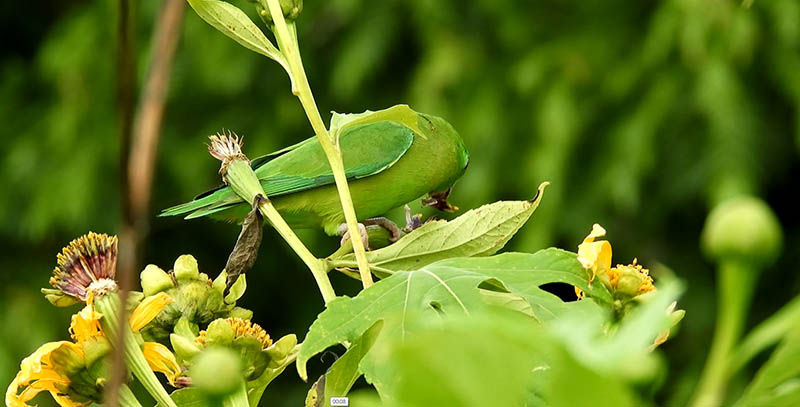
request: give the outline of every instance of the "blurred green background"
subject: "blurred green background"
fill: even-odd
[[[532,252],[553,244],[573,251],[595,221],[607,227],[617,261],[666,265],[688,284],[680,306],[688,311],[678,336],[663,346],[665,374],[656,399],[660,405],[683,405],[692,390],[710,342],[715,310],[714,266],[699,253],[699,234],[710,207],[726,197],[747,192],[762,197],[774,208],[786,234],[783,256],[759,281],[748,324],[756,324],[800,291],[797,269],[800,216],[793,195],[800,172],[800,3],[795,0],[757,0],[749,10],[736,1],[669,0],[658,2],[618,1],[387,0],[307,0],[298,24],[304,63],[321,111],[359,112],[407,102],[416,110],[445,117],[459,130],[471,151],[471,166],[454,191],[453,203],[468,209],[496,200],[530,198],[541,181],[552,182],[539,209],[506,249]],[[43,342],[66,338],[71,309],[53,309],[39,293],[55,263],[56,254],[69,240],[90,230],[113,233],[120,229],[119,140],[115,101],[116,1],[41,1],[35,11],[25,2],[4,2],[0,8],[3,48],[0,54],[0,118],[3,148],[0,157],[0,383],[5,389],[23,359]],[[199,259],[201,270],[214,276],[223,266],[238,233],[237,226],[204,220],[155,219],[158,210],[184,201],[219,183],[218,164],[205,152],[204,137],[226,127],[246,137],[245,152],[253,156],[291,144],[313,134],[280,66],[225,38],[187,9],[170,86],[155,177],[150,234],[143,260],[169,269],[177,256],[189,252]],[[276,337],[295,331],[301,338],[323,304],[309,272],[272,230],[267,230],[258,263],[248,275],[249,290],[240,304],[255,311],[255,320]],[[136,36],[139,82],[147,72],[153,23],[161,2],[136,2]],[[266,395],[264,405],[299,405],[307,387],[290,368]],[[301,235],[319,256],[332,252],[339,242],[314,230]],[[359,285],[337,274],[333,281],[338,293],[355,293]],[[310,375],[321,374],[334,357],[317,358]],[[734,392],[750,379],[746,373],[732,384]],[[253,15],[251,4],[237,1],[237,5]]]

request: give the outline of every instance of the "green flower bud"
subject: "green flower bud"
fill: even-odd
[[[236,391],[242,383],[242,369],[239,356],[234,352],[228,349],[219,347],[209,348],[197,355],[189,371],[193,386],[208,394],[218,396],[224,396],[232,393]]]
[[[230,304],[233,303],[243,296],[247,288],[246,279],[244,274],[240,274],[239,277],[231,287],[230,291],[225,298],[225,302]],[[213,287],[221,294],[223,293],[225,288],[228,274],[224,269],[213,282]]]
[[[227,303],[223,301],[222,294],[224,287],[225,275],[221,275],[213,285],[204,273],[199,273],[196,261],[192,256],[185,255],[176,260],[173,271],[177,275],[173,281],[178,283],[164,291],[175,301],[166,306],[150,324],[142,330],[143,337],[147,340],[164,343],[169,340],[169,335],[174,332],[188,338],[197,335],[198,326],[205,326],[215,319],[229,317],[235,308],[235,299],[241,296],[246,286],[245,278],[240,278],[229,294]],[[176,326],[182,318],[188,324],[184,328],[191,327],[191,329],[180,331]],[[246,317],[251,315],[245,310],[238,310],[235,316]],[[178,273],[181,277],[177,278]]]
[[[111,349],[111,345],[106,337],[101,335],[97,335],[86,339],[81,344],[84,354],[85,366],[91,366],[98,361],[110,353]]]
[[[199,275],[198,264],[195,258],[190,255],[182,255],[175,260],[173,271],[177,280],[181,281],[197,279]]]
[[[186,318],[182,317],[178,321],[174,328],[174,333],[190,339],[194,339],[199,332],[199,327],[195,324],[191,322]]]
[[[283,365],[287,359],[291,356],[294,351],[297,344],[297,338],[295,334],[290,334],[281,338],[265,350],[270,357],[269,368],[276,368]]]
[[[759,265],[767,265],[773,262],[779,254],[782,244],[782,234],[781,227],[775,215],[766,203],[756,197],[740,197],[730,199],[718,205],[712,210],[707,219],[702,235],[702,245],[707,256],[716,260],[736,258]]]
[[[184,363],[190,360],[201,351],[201,349],[196,342],[192,339],[174,333],[170,335],[170,342],[177,357],[180,363]]]
[[[207,346],[213,345],[226,346],[232,342],[234,338],[234,328],[225,319],[218,319],[210,323],[206,331],[205,342]]]
[[[205,347],[222,346],[237,351],[241,359],[245,380],[250,381],[259,378],[271,364],[272,357],[285,358],[285,354],[292,351],[296,343],[296,337],[292,335],[285,337],[283,342],[278,346],[274,347],[272,340],[264,329],[248,320],[236,318],[217,319],[209,325],[207,331],[201,331],[196,339],[197,343]]]
[[[303,0],[279,0],[280,5],[284,18],[288,21],[294,21],[303,10]],[[256,8],[259,14],[259,15],[266,24],[273,24],[273,20],[266,0],[250,0],[256,3]]]
[[[230,312],[229,317],[232,318],[238,318],[244,320],[249,320],[251,319],[253,315],[253,311],[240,307],[236,307]]]
[[[141,285],[145,296],[150,296],[174,287],[173,279],[163,270],[155,265],[151,264],[146,266],[144,270],[140,274]]]

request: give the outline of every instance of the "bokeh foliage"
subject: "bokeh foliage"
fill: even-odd
[[[659,399],[681,403],[690,392],[710,341],[714,303],[712,266],[700,257],[699,233],[709,207],[728,196],[744,192],[762,196],[774,208],[786,232],[786,252],[759,284],[751,317],[753,324],[787,301],[800,287],[796,272],[799,219],[791,196],[799,170],[800,124],[800,3],[793,0],[757,1],[748,10],[735,1],[670,0],[661,2],[605,1],[414,1],[307,0],[297,27],[305,65],[321,111],[357,112],[408,102],[414,109],[446,117],[461,133],[472,153],[470,169],[455,189],[453,202],[466,209],[496,200],[530,198],[541,180],[552,184],[534,217],[508,247],[531,252],[552,244],[573,250],[594,221],[606,226],[618,252],[614,258],[665,264],[688,284],[681,307],[688,310],[680,336],[665,346],[669,369]],[[0,158],[0,268],[4,282],[0,294],[0,384],[9,382],[20,360],[42,342],[66,334],[67,314],[54,314],[35,289],[45,284],[60,246],[87,230],[115,232],[119,224],[119,144],[114,102],[115,3],[108,1],[50,3],[41,21],[26,20],[24,2],[2,5],[2,18],[13,34],[0,59],[0,90],[4,148]],[[204,137],[225,127],[245,135],[247,153],[254,155],[288,145],[312,134],[281,67],[225,38],[189,11],[186,16],[173,75],[158,160],[152,212],[183,201],[218,183],[217,164],[204,153]],[[271,333],[304,332],[322,306],[310,276],[272,231],[265,232],[265,247],[248,282],[253,287],[242,301]],[[212,274],[222,268],[238,228],[206,220],[186,221],[153,218],[145,260],[167,267],[178,254],[193,253]],[[137,3],[138,78],[146,75],[152,26],[159,2]],[[294,405],[305,396],[305,385],[288,373],[279,379],[287,388],[285,405]],[[303,235],[317,254],[331,252],[337,243],[315,231]],[[333,281],[343,293],[356,287],[344,277]]]

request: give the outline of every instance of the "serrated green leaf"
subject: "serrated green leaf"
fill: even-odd
[[[460,268],[484,275],[502,282],[504,288],[511,292],[522,296],[531,304],[533,315],[538,321],[546,321],[555,317],[571,303],[565,303],[554,295],[538,287],[548,283],[564,283],[579,287],[590,297],[604,303],[610,303],[614,299],[603,284],[596,282],[589,287],[588,274],[579,263],[574,253],[551,247],[532,254],[524,253],[509,253],[483,258],[458,258],[445,260],[435,263],[435,267],[449,267]]]
[[[563,282],[575,285],[586,291],[588,295],[601,300],[610,300],[610,295],[600,283],[589,288],[588,275],[578,262],[574,253],[556,249],[546,249],[533,254],[511,253],[485,258],[468,258],[452,259],[432,264],[414,271],[400,271],[364,290],[355,298],[340,297],[332,301],[311,326],[298,356],[298,371],[302,378],[306,377],[305,364],[310,357],[333,345],[358,338],[369,327],[378,320],[385,320],[385,336],[405,338],[407,317],[412,314],[418,314],[422,319],[452,315],[468,314],[488,307],[478,287],[482,285],[518,294],[530,302],[535,316],[540,321],[551,319],[565,308],[565,304],[555,296],[540,289],[540,285],[552,282]]]
[[[377,321],[398,313],[402,314],[399,323],[385,324],[386,335],[405,335],[405,321],[402,317],[410,313],[417,313],[434,316],[440,313],[469,314],[471,310],[485,307],[477,288],[488,277],[452,268],[447,268],[434,271],[424,269],[408,272],[399,272],[362,291],[355,298],[341,297],[334,299],[311,326],[300,350],[297,361],[298,372],[303,379],[307,378],[306,363],[310,357],[335,344],[355,340]]]
[[[376,274],[383,278],[392,272],[400,270],[414,270],[440,260],[456,257],[480,257],[493,255],[502,248],[527,221],[538,206],[547,183],[541,183],[535,198],[528,201],[500,201],[471,210],[450,221],[441,220],[427,223],[387,247],[366,253],[367,259]],[[354,255],[351,253],[331,262],[337,267],[358,267]]]
[[[189,4],[202,19],[212,26],[244,47],[270,58],[285,66],[284,58],[280,52],[266,37],[263,33],[242,10],[227,2],[216,0],[188,0]]]

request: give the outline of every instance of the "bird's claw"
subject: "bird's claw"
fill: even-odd
[[[359,222],[357,225],[362,238],[362,240],[365,250],[369,251],[369,237],[366,228],[364,224]],[[350,238],[350,234],[347,227],[346,223],[344,223],[339,226],[338,232],[342,237],[340,241],[340,246],[344,246],[344,245]]]
[[[447,190],[439,192],[431,192],[428,197],[422,199],[422,205],[432,207],[438,210],[448,212],[454,212],[459,210],[459,208],[449,203],[447,200],[451,192],[451,188],[448,188]]]

